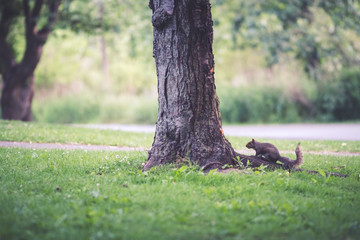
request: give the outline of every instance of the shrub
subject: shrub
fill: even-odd
[[[301,107],[300,104],[288,98],[283,90],[269,87],[265,88],[240,88],[223,87],[219,90],[220,108],[222,119],[225,122],[233,123],[240,122],[249,122],[254,123],[259,122],[263,122],[267,123],[272,122],[295,122],[301,120],[300,111]]]
[[[34,105],[33,109],[35,120],[40,122],[55,123],[89,123],[93,122],[106,123],[140,123],[155,124],[157,117],[157,103],[155,98],[137,96],[123,95],[118,96],[114,95],[100,95],[90,96],[81,95],[77,96],[70,96],[49,100],[45,102],[34,101]]]
[[[39,102],[35,101],[33,109],[34,111],[34,117],[36,121],[52,123],[86,123],[91,121],[98,115],[100,110],[99,105],[96,100],[89,97],[79,96],[70,96],[62,98],[50,100],[45,102]]]
[[[360,119],[360,74],[360,70],[351,69],[344,71],[332,80],[317,82],[317,93],[312,97],[308,97],[308,90],[301,85],[302,89],[296,88],[294,93],[289,87],[277,86],[249,86],[235,87],[223,84],[217,88],[220,100],[220,109],[223,122],[231,123],[279,123],[298,122],[306,120],[315,120],[324,122],[335,121],[353,120]],[[88,95],[69,96],[44,102],[34,101],[34,119],[41,122],[58,123],[87,123],[91,122],[110,123],[138,123],[155,124],[157,117],[157,104],[155,96],[139,96],[128,94],[119,95],[100,93]]]
[[[336,101],[336,105],[334,109],[334,116],[336,120],[349,120],[360,119],[360,70],[356,69],[349,69],[351,70],[346,70],[341,73],[338,79],[336,95],[337,95]]]
[[[316,113],[317,118],[323,121],[336,121],[353,120],[360,119],[360,70],[354,69],[344,69],[339,75],[332,80],[327,82],[322,82],[318,84],[318,96],[315,102],[317,112]]]
[[[96,120],[97,122],[116,123],[140,123],[155,124],[157,117],[157,105],[156,98],[154,97],[135,96],[129,95],[114,96],[110,96],[103,97],[101,103],[100,113]]]

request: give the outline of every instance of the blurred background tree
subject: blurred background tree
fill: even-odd
[[[245,51],[249,48],[263,56],[263,69],[267,69],[270,73],[264,78],[256,76],[250,84],[256,87],[249,92],[244,90],[246,97],[237,97],[238,100],[234,102],[232,96],[227,96],[223,117],[229,121],[293,121],[327,121],[352,120],[360,118],[353,112],[358,112],[359,102],[360,75],[357,69],[359,64],[359,32],[360,28],[359,1],[325,0],[316,1],[312,0],[298,0],[294,1],[274,0],[240,1],[220,0],[214,2],[221,8],[221,12],[227,12],[228,19],[232,24],[231,44],[234,50],[240,49]],[[348,78],[354,79],[352,83],[352,94],[343,94],[346,83]],[[240,119],[241,111],[249,111],[248,118]],[[224,20],[222,16],[218,21],[220,26]],[[251,73],[258,75],[262,71],[257,70]],[[292,71],[294,72],[285,77],[285,72]],[[240,111],[234,111],[237,105]],[[245,82],[250,81],[247,76]],[[255,82],[262,79],[257,85]],[[240,93],[237,89],[232,91]],[[346,106],[341,102],[347,102]]]
[[[43,47],[47,40],[54,26],[58,14],[58,10],[61,0],[53,0],[45,2],[41,0],[29,1],[30,0],[16,1],[6,1],[2,0],[0,3],[1,16],[0,21],[0,72],[3,79],[3,83],[1,101],[2,118],[12,120],[16,120],[31,121],[33,118],[31,109],[33,94],[34,73],[42,54]],[[13,30],[17,28],[17,24],[22,26],[25,45],[21,59],[17,60],[15,44],[17,35]],[[20,23],[19,16],[24,18]]]
[[[3,82],[1,101],[2,118],[7,119],[29,121],[33,120],[32,109],[32,101],[34,93],[34,73],[42,56],[43,49],[58,19],[59,14],[60,18],[59,26],[68,28],[77,31],[93,32],[97,30],[105,31],[109,29],[110,25],[108,19],[104,17],[104,5],[97,2],[88,1],[54,0],[20,0],[10,1],[0,0],[0,71]],[[97,6],[98,14],[93,13]]]
[[[359,120],[360,88],[359,51],[360,47],[359,34],[359,1],[341,0],[297,0],[293,1],[277,0],[212,0],[214,32],[215,76],[223,122],[228,123],[250,122],[252,123],[322,121],[320,122]],[[80,122],[135,123],[156,123],[157,113],[157,102],[155,65],[152,56],[152,36],[151,15],[146,2],[125,0],[64,0],[59,9],[59,19],[45,46],[42,58],[35,72],[35,95],[33,107],[34,119],[38,121],[64,123]],[[19,19],[6,40],[12,43],[16,58],[19,62],[25,48],[23,20]],[[0,8],[8,1],[1,0]]]

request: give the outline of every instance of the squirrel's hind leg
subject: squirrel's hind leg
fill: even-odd
[[[268,161],[271,161],[269,153],[266,153],[261,156]]]

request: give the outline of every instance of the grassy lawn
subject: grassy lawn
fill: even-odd
[[[44,142],[55,143],[75,143],[84,144],[105,145],[118,146],[141,147],[151,147],[153,139],[153,134],[131,133],[121,131],[90,129],[80,127],[76,127],[64,125],[58,125],[39,123],[31,122],[33,123],[27,123],[16,121],[8,121],[0,120],[0,141],[14,141],[35,142],[40,143]]]
[[[341,157],[308,156],[303,168],[339,171],[331,168],[342,166],[340,172],[350,174],[350,178],[338,178],[302,173],[292,173],[288,175],[286,171],[264,172],[251,172],[223,174],[213,173],[205,175],[193,167],[183,167],[177,170],[171,166],[161,167],[145,173],[139,171],[146,159],[145,152],[99,152],[44,150],[4,149],[0,150],[0,192],[0,239],[266,239],[358,239],[360,232],[360,186],[359,181],[360,157],[347,158]]]
[[[360,239],[360,157],[321,156],[309,154],[305,155],[304,169],[338,172],[349,175],[349,178],[329,177],[321,174],[313,175],[301,172],[290,173],[281,170],[273,171],[259,171],[245,170],[241,172],[223,174],[211,172],[206,176],[194,166],[176,168],[170,165],[156,168],[145,173],[140,170],[147,157],[146,152],[129,152],[42,150],[7,148],[0,148],[0,239]],[[59,126],[6,122],[0,121],[1,140],[45,142],[73,142],[147,147],[151,145],[152,135],[136,134]],[[311,141],[304,146],[320,144],[315,150],[330,149],[326,141]],[[291,146],[292,142],[279,141],[280,144]],[[127,143],[127,138],[131,139],[131,143]],[[246,139],[234,139],[240,142]]]

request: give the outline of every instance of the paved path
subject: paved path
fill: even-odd
[[[243,136],[257,138],[273,138],[286,139],[309,140],[319,140],[323,139],[328,140],[341,140],[360,141],[360,124],[286,124],[284,125],[254,125],[232,126],[224,126],[224,131],[226,136]],[[0,147],[11,147],[35,149],[61,149],[70,150],[77,149],[81,150],[98,151],[104,150],[107,151],[146,151],[147,149],[142,148],[122,147],[110,146],[92,145],[70,144],[48,143],[38,143],[16,142],[0,141]],[[105,129],[120,130],[132,132],[141,132],[154,133],[156,126],[129,125],[116,125],[106,124],[94,125],[76,125],[78,126],[101,129]],[[351,156],[360,156],[360,153],[336,152],[304,152],[309,154],[328,155]],[[253,154],[253,150],[242,149],[239,153],[248,154]],[[289,153],[285,151],[282,153]]]
[[[242,136],[254,138],[270,138],[285,139],[308,140],[337,140],[360,141],[360,124],[283,124],[279,125],[252,125],[230,126],[223,126],[224,132],[226,136]],[[126,125],[104,124],[91,124],[89,125],[76,125],[79,126],[92,128],[105,129],[120,130],[132,132],[140,132],[155,133],[155,126],[145,125]]]
[[[0,141],[0,147],[7,148],[15,148],[38,149],[49,149],[72,150],[76,150],[99,151],[146,151],[149,149],[144,148],[124,147],[116,146],[94,145],[72,144],[48,143],[16,142],[4,141]],[[307,151],[309,152],[302,152],[308,154],[322,155],[345,156],[360,156],[360,152],[353,153],[351,152],[319,152]],[[253,155],[254,151],[250,149],[242,149],[240,150],[235,150],[239,153],[249,155]],[[279,151],[282,153],[293,153],[293,151]]]
[[[224,132],[230,136],[249,136],[265,138],[291,139],[302,140],[337,140],[360,141],[360,124],[286,124],[282,125],[259,125],[237,126],[224,126]]]

